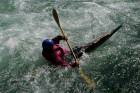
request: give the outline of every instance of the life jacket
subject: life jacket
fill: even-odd
[[[67,52],[67,50],[66,49],[59,46],[55,44],[53,47],[54,51],[53,49],[54,52],[60,50],[64,53],[62,54],[66,54]]]
[[[67,53],[67,50],[66,49],[59,46],[55,44],[53,47],[53,52],[60,50],[63,54],[63,55]],[[44,51],[43,54],[44,57],[48,60],[53,62],[54,61],[55,61],[52,55],[54,55],[52,54],[54,53],[50,54]]]

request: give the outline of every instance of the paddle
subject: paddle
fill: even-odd
[[[55,9],[53,9],[53,16],[55,20],[61,31],[64,37],[65,36],[66,38],[66,36],[63,29],[61,28],[59,20],[57,13]],[[73,55],[75,61],[76,63],[77,59],[73,51],[73,50],[70,45],[67,39],[66,41],[68,46]]]
[[[82,68],[81,70],[79,65],[79,69],[81,77],[83,77],[88,84],[89,87],[91,88],[95,88],[95,83],[92,82],[92,80],[90,80],[88,76],[82,71]],[[59,20],[58,15],[55,9],[53,9],[52,14],[53,12],[53,16],[55,20],[61,31],[63,35],[63,36],[67,37],[66,36],[63,29],[61,27]],[[73,55],[75,62],[78,61],[76,57],[74,52],[73,51],[73,50],[70,45],[67,39],[66,41],[68,46]]]

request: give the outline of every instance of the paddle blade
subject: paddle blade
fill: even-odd
[[[96,88],[96,84],[83,72],[82,69],[79,69],[80,74],[83,79],[85,80],[88,85],[89,88],[95,89]]]
[[[58,15],[55,9],[53,9],[52,13],[55,20],[58,26],[60,27],[60,25]]]

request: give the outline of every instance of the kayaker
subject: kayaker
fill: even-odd
[[[49,61],[53,64],[57,66],[68,67],[75,67],[79,65],[79,61],[74,62],[76,63],[69,62],[65,62],[63,58],[64,55],[67,54],[67,50],[66,49],[59,46],[60,40],[68,40],[68,38],[63,36],[57,36],[52,39],[45,39],[42,43],[42,45],[43,49],[42,54],[45,59]]]

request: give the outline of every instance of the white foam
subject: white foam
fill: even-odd
[[[25,9],[25,8],[29,7],[27,3],[26,4],[26,0],[15,0],[13,5],[18,9],[20,10],[20,11]]]
[[[17,38],[12,37],[12,39],[10,36],[9,40],[6,41],[6,46],[10,48],[10,49],[14,49],[17,45],[18,47],[19,40],[18,42]]]

